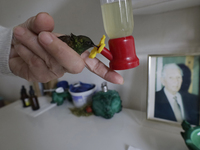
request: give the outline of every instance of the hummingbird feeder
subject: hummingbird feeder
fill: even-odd
[[[134,38],[132,35],[134,25],[133,16],[132,5],[132,1],[130,0],[100,0],[104,26],[104,28],[109,38],[110,38],[108,42],[110,51],[105,46],[104,42],[105,40],[105,36],[102,38],[98,46],[93,49],[90,54],[89,58],[94,58],[98,52],[99,53],[100,53],[108,59],[110,60],[110,61],[109,65],[111,69],[116,70],[124,70],[133,68],[138,66],[139,64],[139,60],[137,56],[136,57],[135,46]]]

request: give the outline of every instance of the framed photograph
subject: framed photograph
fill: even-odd
[[[181,124],[184,119],[193,125],[199,125],[200,123],[199,116],[200,118],[200,101],[199,97],[200,97],[199,91],[200,79],[200,52],[199,54],[177,55],[179,54],[163,55],[148,55],[148,87],[147,110],[147,119],[159,121],[176,124]]]

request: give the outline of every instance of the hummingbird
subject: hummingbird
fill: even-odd
[[[89,37],[81,35],[77,36],[71,33],[71,35],[67,35],[59,36],[58,38],[64,42],[70,47],[74,50],[80,55],[85,51],[90,48],[93,47],[97,47]]]

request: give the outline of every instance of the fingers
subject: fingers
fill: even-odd
[[[53,19],[49,14],[45,13],[39,13],[39,14],[35,16],[30,18],[24,23],[14,28],[14,30],[20,26],[36,34],[38,34],[42,31],[46,31],[50,32],[53,31],[54,27],[54,21]],[[18,42],[15,38],[14,36],[13,39],[12,44],[16,44]]]
[[[40,13],[35,16],[30,18],[24,23],[19,26],[21,26],[28,29],[33,32],[37,34],[38,34],[42,31],[49,31],[49,32],[53,31],[54,27],[54,22],[53,18],[48,14],[43,12],[41,13]]]
[[[46,33],[53,37],[53,42],[48,44],[42,41],[48,41],[48,37],[42,36],[41,41],[39,37],[35,33],[29,30],[29,29],[34,30],[35,26],[39,20],[43,20],[41,16],[48,14],[40,14],[35,17],[30,18],[24,25],[24,26],[28,27],[28,28],[17,26],[19,27],[15,27],[14,32],[14,39],[12,43],[12,45],[20,45],[20,44],[24,46],[28,49],[32,51],[32,53],[33,53],[39,57],[45,62],[47,66],[52,72],[58,72],[54,70],[58,68],[59,68],[66,71],[70,73],[80,73],[83,69],[85,66],[84,62],[78,54],[68,46],[51,33]],[[39,30],[37,31],[34,32],[39,32]],[[40,41],[39,43],[38,38]],[[40,30],[42,29],[41,27]]]
[[[18,43],[20,43],[25,46],[43,59],[45,59],[45,58],[47,54],[43,49],[39,43],[38,42],[37,35],[36,35],[27,29],[19,26],[14,29],[14,36],[18,41]]]
[[[96,58],[92,59],[89,58],[88,55],[89,57],[89,52],[87,51],[85,51],[81,56],[84,60],[88,69],[94,73],[98,75],[108,81],[112,83],[119,84],[123,84],[124,82],[123,77],[121,75],[114,71],[109,68]]]
[[[43,60],[28,49],[25,46],[21,45],[15,45],[15,47],[14,47],[20,57],[24,62],[23,64],[22,62],[20,66],[19,64],[18,67],[23,66],[26,67],[27,73],[23,73],[23,70],[20,69],[14,70],[17,75],[27,79],[28,80],[34,79],[34,80],[42,82],[46,82],[52,79],[58,78],[62,76],[63,76],[64,72],[63,68],[55,67],[52,69],[48,68]],[[17,59],[14,58],[13,60],[17,60]],[[17,66],[16,66],[12,68],[16,68]],[[12,64],[10,65],[15,65],[13,64]],[[19,61],[19,58],[18,60]]]
[[[32,53],[33,53],[39,57],[45,62],[47,66],[51,71],[56,73],[60,71],[58,69],[64,70],[63,69],[63,68],[49,53],[45,51],[38,41],[38,37],[33,33],[27,29],[19,26],[20,27],[16,27],[14,31],[15,38],[19,41],[20,44],[16,44],[14,45],[19,45],[21,44],[27,48],[27,49],[32,51]]]
[[[85,65],[84,61],[82,59],[78,53],[77,53],[66,44],[60,40],[53,34],[49,32],[41,32],[39,35],[39,41],[40,43],[48,53],[54,57],[56,61],[60,64],[65,68],[67,72],[72,73],[79,73],[84,69]]]

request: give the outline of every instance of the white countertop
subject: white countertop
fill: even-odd
[[[129,145],[135,147],[141,150],[188,150],[180,134],[181,128],[176,126],[146,120],[145,113],[133,110],[123,108],[123,110],[119,113],[114,115],[114,117],[110,119],[106,119],[94,116],[86,117],[77,117],[72,114],[68,108],[73,105],[66,101],[63,105],[53,107],[38,115],[32,116],[25,112],[19,110],[19,105],[21,105],[21,101],[16,101],[16,102],[0,109],[0,150],[128,150]],[[50,101],[50,98],[42,97],[38,101]]]

